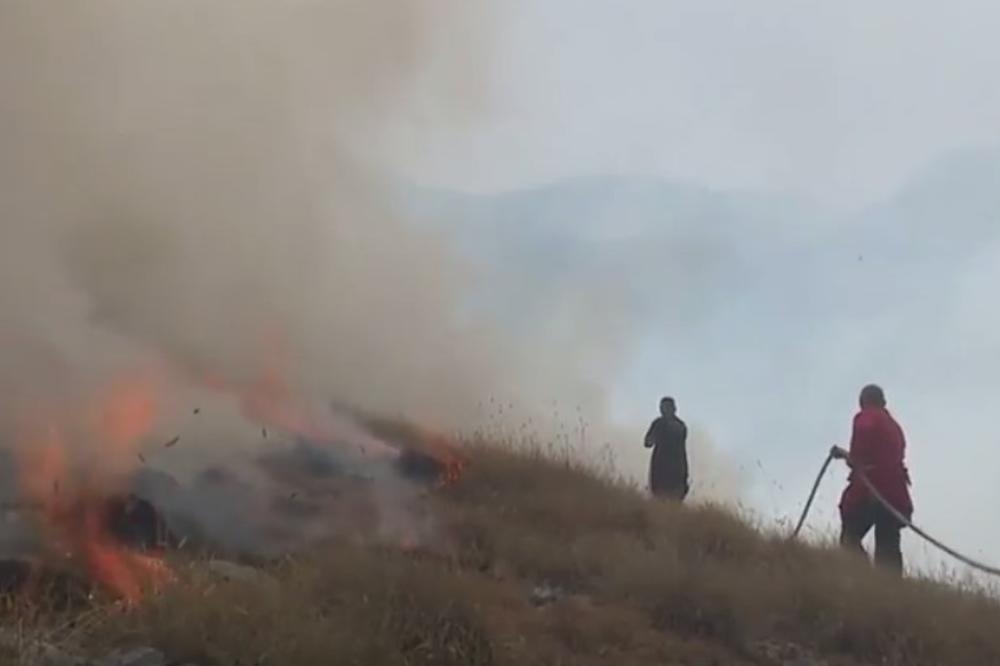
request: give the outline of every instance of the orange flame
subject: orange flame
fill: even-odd
[[[82,524],[84,550],[83,554],[89,573],[96,580],[115,592],[130,605],[141,601],[143,591],[150,588],[157,589],[176,579],[169,567],[162,559],[130,550],[116,543],[108,532],[104,513],[99,506],[91,505],[85,511]]]
[[[99,400],[100,430],[110,444],[118,448],[133,447],[139,440],[152,432],[156,418],[157,404],[156,387],[150,377],[139,376],[120,379],[109,386]]]
[[[53,551],[79,562],[93,580],[105,586],[129,603],[138,603],[145,588],[159,586],[173,578],[168,566],[157,558],[135,552],[117,542],[110,531],[107,499],[117,475],[132,470],[141,439],[151,433],[154,428],[158,405],[156,383],[151,375],[140,374],[120,378],[100,393],[96,402],[81,410],[28,418],[22,433],[19,461],[21,490],[26,499],[40,507],[47,542]],[[96,441],[100,467],[92,466],[86,471],[75,469],[73,455],[81,450],[70,446],[68,433],[77,433],[86,441]]]
[[[203,371],[199,377],[200,384],[209,389],[234,396],[239,402],[242,413],[248,420],[281,429],[314,439],[322,439],[325,435],[309,411],[295,393],[287,379],[290,363],[284,338],[275,328],[261,337],[259,363],[249,380],[237,381],[213,370]]]
[[[425,427],[418,427],[417,431],[421,444],[425,449],[425,453],[433,457],[443,467],[438,479],[438,487],[442,488],[453,485],[459,481],[468,464],[467,458],[460,453],[458,444],[451,438],[444,434]]]
[[[277,327],[272,327],[260,337],[258,349],[260,353],[255,373],[248,380],[240,381],[231,380],[216,372],[203,372],[200,376],[202,386],[237,397],[245,418],[262,426],[268,426],[303,437],[317,444],[334,444],[343,440],[344,426],[324,410],[318,410],[306,400],[289,379],[292,368],[292,360],[287,339]],[[431,429],[417,427],[409,434],[414,434],[415,444],[421,452],[437,461],[443,468],[439,480],[440,487],[450,485],[459,480],[467,465],[467,461],[459,452],[458,447],[450,438]],[[390,457],[398,455],[397,446],[391,446],[376,437],[359,437],[358,448],[369,458],[381,456]]]

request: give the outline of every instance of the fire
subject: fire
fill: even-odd
[[[417,431],[421,445],[425,448],[424,452],[434,458],[442,467],[438,480],[438,487],[448,487],[458,482],[468,465],[468,461],[460,452],[457,444],[450,438],[442,433],[430,429],[426,427],[418,427]]]
[[[164,585],[175,580],[173,572],[161,558],[131,550],[120,545],[112,537],[107,528],[106,517],[100,507],[90,506],[84,513],[82,527],[83,556],[89,572],[95,580],[114,591],[129,604],[135,604],[141,600],[143,592],[148,589],[159,589]]]
[[[151,374],[137,374],[119,378],[97,394],[96,400],[77,409],[52,410],[46,413],[35,410],[23,419],[19,458],[21,491],[27,501],[40,509],[42,528],[50,551],[81,566],[90,577],[129,603],[139,602],[145,589],[159,586],[172,579],[172,573],[162,560],[152,555],[138,553],[119,542],[111,532],[108,499],[115,492],[123,474],[133,469],[140,440],[153,432],[158,408],[157,384]],[[88,444],[97,444],[90,453],[99,460],[97,465],[81,466],[77,458]]]
[[[150,377],[139,376],[120,379],[109,386],[97,402],[100,421],[99,430],[109,444],[118,449],[132,449],[138,441],[151,433],[154,427],[157,409],[156,388]]]
[[[197,379],[204,388],[235,397],[245,418],[260,425],[277,428],[315,440],[323,440],[329,436],[295,392],[287,378],[290,370],[290,362],[284,337],[277,329],[271,329],[261,336],[258,346],[260,353],[253,372],[249,377],[239,381],[215,370],[204,370]]]
[[[286,337],[275,327],[261,336],[258,346],[259,355],[251,373],[241,379],[229,378],[217,372],[204,372],[197,378],[203,387],[230,396],[238,402],[242,414],[247,420],[260,426],[265,437],[270,429],[298,436],[316,445],[342,446],[345,441],[351,441],[351,453],[358,452],[367,458],[388,458],[396,454],[396,450],[367,433],[350,421],[334,414],[330,407],[311,402],[291,378],[293,368],[292,357]]]

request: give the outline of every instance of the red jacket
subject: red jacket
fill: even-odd
[[[905,463],[905,439],[902,429],[886,409],[877,407],[865,407],[855,416],[849,452],[852,466],[862,468],[881,495],[901,513],[908,517],[912,515],[913,507],[909,491],[910,480]],[[857,473],[852,471],[849,477],[848,484],[841,498],[840,509],[842,516],[850,515],[866,504],[871,494]]]

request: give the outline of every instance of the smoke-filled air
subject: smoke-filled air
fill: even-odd
[[[0,0],[0,664],[191,666],[353,664],[436,666],[719,664],[885,666],[1000,663],[996,461],[991,418],[1000,372],[1000,322],[993,296],[1000,273],[999,10],[983,0],[804,3],[797,0],[533,0]]]
[[[615,428],[609,421],[607,389],[631,330],[626,292],[610,283],[561,287],[549,319],[512,329],[476,308],[476,294],[490,292],[486,276],[452,247],[447,235],[409,219],[397,197],[398,182],[378,159],[383,129],[401,102],[432,89],[432,114],[468,126],[489,106],[489,88],[474,75],[489,62],[493,12],[466,2],[101,2],[81,3],[9,2],[0,7],[0,312],[0,386],[4,394],[0,435],[9,454],[7,500],[46,504],[61,484],[95,485],[139,477],[148,494],[243,547],[264,539],[263,526],[233,517],[279,492],[293,497],[299,490],[276,484],[274,456],[314,455],[300,447],[323,445],[338,464],[357,465],[376,478],[383,523],[413,504],[410,491],[386,461],[393,448],[356,424],[358,414],[402,418],[438,433],[492,429],[523,440],[561,432],[566,444],[596,450],[626,436],[637,449],[640,433]],[[467,61],[441,62],[431,45],[444,37],[467,41]],[[166,493],[177,478],[201,491]],[[236,478],[221,492],[211,482],[221,474]],[[408,515],[405,530],[420,525]]]

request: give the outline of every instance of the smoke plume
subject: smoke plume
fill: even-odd
[[[458,322],[452,306],[467,277],[440,241],[415,233],[387,206],[388,194],[355,146],[378,129],[381,118],[421,68],[421,43],[439,12],[422,11],[419,2],[238,2],[213,3],[97,2],[69,6],[40,3],[4,4],[2,84],[5,126],[2,132],[3,243],[5,332],[4,356],[19,361],[45,359],[49,367],[5,373],[18,380],[92,368],[100,373],[126,340],[135,353],[157,353],[191,373],[217,373],[237,383],[276,353],[285,354],[295,381],[334,399],[362,400],[375,408],[402,408],[441,418],[444,408],[461,414],[477,383],[495,374],[485,337]],[[447,21],[460,30],[465,11],[455,2]]]
[[[0,5],[0,304],[0,387],[7,398],[0,412],[3,438],[16,440],[19,417],[80,402],[106,381],[139,366],[152,375],[168,406],[151,429],[195,429],[180,417],[196,401],[214,405],[212,431],[174,456],[199,469],[228,443],[248,436],[244,421],[268,421],[247,398],[263,387],[310,400],[336,402],[449,428],[471,427],[483,418],[483,403],[517,404],[519,419],[551,413],[552,400],[579,406],[603,441],[615,436],[605,423],[606,393],[630,330],[626,301],[610,282],[584,295],[571,289],[550,320],[508,334],[466,305],[479,276],[442,238],[415,227],[393,203],[393,186],[370,146],[419,89],[425,110],[453,123],[471,123],[489,98],[478,74],[488,61],[492,10],[465,0],[284,0],[34,2],[17,0]],[[460,63],[434,57],[435,42],[461,39],[468,57]],[[223,418],[228,398],[240,403]]]

